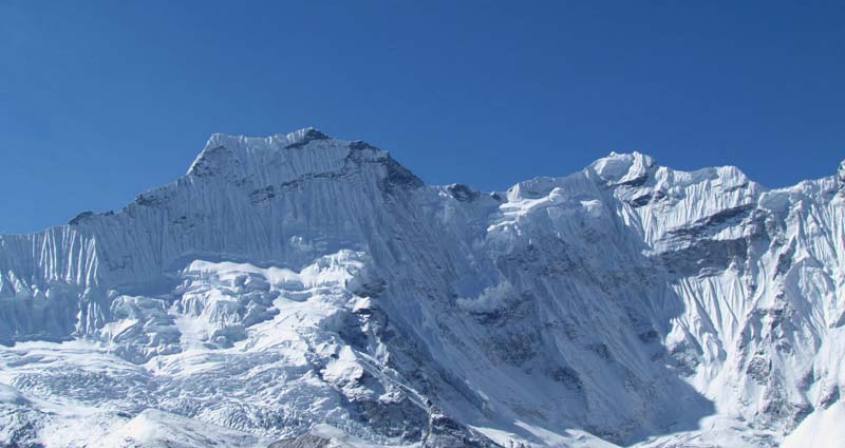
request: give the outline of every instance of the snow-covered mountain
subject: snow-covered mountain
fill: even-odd
[[[332,139],[315,129],[264,138],[213,135],[183,178],[142,195],[119,212],[81,214],[69,223],[36,234],[0,236],[0,446],[89,447],[269,447],[386,446],[467,447],[570,446],[574,447],[837,446],[844,440],[845,324],[845,163],[834,176],[768,191],[732,166],[685,172],[659,166],[648,155],[614,153],[567,177],[530,179],[502,192],[485,193],[462,185],[428,186],[381,150],[363,142]]]

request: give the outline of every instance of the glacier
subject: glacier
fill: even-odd
[[[119,212],[83,213],[65,224],[32,234],[0,236],[0,447],[585,447],[841,446],[845,365],[845,160],[831,176],[779,189],[766,189],[732,166],[684,172],[659,165],[648,155],[613,153],[566,177],[530,179],[498,192],[481,192],[463,184],[429,186],[385,152],[363,141],[345,141],[311,128],[267,137],[213,135],[182,178],[142,194]]]

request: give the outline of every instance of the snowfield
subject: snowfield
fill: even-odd
[[[733,166],[682,172],[658,165],[647,155],[614,153],[567,177],[526,180],[503,192],[480,192],[464,185],[428,186],[381,150],[363,142],[333,139],[312,128],[265,138],[213,135],[183,178],[143,194],[119,212],[81,214],[69,223],[32,234],[0,236],[0,447],[618,447],[840,447],[844,439],[845,404],[840,398],[845,376],[845,161],[832,176],[773,191],[755,183]]]

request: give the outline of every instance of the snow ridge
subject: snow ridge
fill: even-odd
[[[845,207],[845,161],[832,176],[773,191],[762,187],[734,167],[707,168],[691,172],[673,170],[640,153],[612,154],[567,177],[527,179],[504,192],[482,193],[463,185],[428,186],[383,151],[364,142],[333,139],[313,127],[265,138],[213,134],[185,175],[172,183],[145,193],[119,212],[81,214],[69,223],[34,234],[0,237],[0,446],[113,446],[709,446],[833,446],[832,423],[841,412],[840,392],[845,384]]]

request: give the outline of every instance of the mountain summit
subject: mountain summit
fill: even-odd
[[[777,190],[764,189],[733,166],[683,172],[662,166],[644,154],[612,154],[567,177],[527,179],[504,192],[478,192],[464,185],[428,186],[384,151],[364,142],[333,139],[313,128],[261,138],[214,134],[183,177],[143,194],[120,211],[81,214],[68,223],[35,234],[0,236],[0,445],[64,447],[301,447],[306,446],[543,447],[837,446],[845,407],[839,396],[845,381],[845,195],[842,164],[835,175]]]

